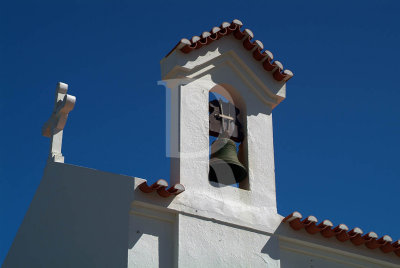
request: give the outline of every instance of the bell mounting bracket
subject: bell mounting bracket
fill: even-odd
[[[224,136],[231,139],[236,142],[242,142],[244,138],[243,129],[238,117],[240,110],[231,103],[230,102],[226,102],[220,99],[216,99],[209,102],[209,136],[219,137]]]

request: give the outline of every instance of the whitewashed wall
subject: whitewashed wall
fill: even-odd
[[[47,165],[41,182],[3,264],[2,268],[52,267],[127,267],[127,255],[129,214],[129,204],[133,198],[134,178],[61,163],[51,163]]]
[[[233,267],[279,267],[279,257],[278,242],[276,238],[265,233],[209,219],[203,219],[186,215],[180,215],[179,218],[179,263],[178,267],[224,267],[228,268]]]
[[[156,209],[147,208],[142,206],[134,206],[130,214],[129,233],[128,260],[128,267],[160,267],[164,268],[173,267],[177,259],[176,252],[176,239],[177,235],[176,224],[177,214],[172,212],[167,212]]]
[[[143,180],[138,178],[134,178],[61,163],[50,163],[46,168],[40,185],[2,267],[175,267],[289,267],[400,267],[399,258],[392,253],[384,254],[378,250],[371,250],[364,247],[356,247],[349,242],[342,243],[334,239],[326,239],[318,234],[310,235],[304,231],[294,231],[286,224],[279,224],[274,234],[264,230],[268,227],[256,227],[241,221],[214,216],[213,211],[222,208],[212,207],[205,209],[207,202],[200,196],[192,196],[194,202],[188,207],[183,194],[173,199],[162,198],[156,193],[144,194],[136,188]],[[232,211],[241,204],[226,202],[225,207]],[[271,223],[266,217],[263,222],[266,226]],[[247,214],[241,211],[242,218]],[[218,205],[212,201],[209,205]]]

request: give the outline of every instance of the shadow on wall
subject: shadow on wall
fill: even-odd
[[[129,209],[134,193],[134,178],[61,163],[50,163],[46,167],[42,180],[20,228],[3,264],[3,268],[14,267],[127,267],[127,257]]]
[[[175,259],[176,237],[177,214],[169,211],[149,209],[136,203],[131,209],[129,217],[129,230],[128,253],[128,267],[139,267],[146,263],[146,267],[173,267]],[[167,207],[172,202],[173,198],[164,198],[158,195],[157,191],[150,193],[142,193],[138,187],[135,191],[136,199],[146,203],[151,203],[152,200],[158,200],[160,206]]]
[[[261,251],[261,253],[266,254],[272,259],[275,260],[280,260],[279,245],[279,240],[277,236],[271,236],[267,242],[264,246]]]
[[[139,267],[145,263],[146,263],[147,267],[155,267],[166,268],[173,267],[175,242],[174,237],[174,222],[168,221],[166,220],[153,218],[148,215],[138,214],[134,214],[130,215],[128,263],[128,267]]]

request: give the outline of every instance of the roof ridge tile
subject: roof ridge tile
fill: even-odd
[[[319,232],[323,237],[328,238],[334,236],[340,241],[343,242],[350,240],[355,246],[359,246],[364,243],[367,248],[372,249],[380,248],[383,253],[388,253],[393,251],[396,255],[400,257],[400,240],[394,241],[388,234],[378,238],[379,236],[374,232],[369,232],[363,236],[362,228],[356,227],[350,230],[345,224],[340,224],[333,228],[332,222],[328,220],[325,220],[318,224],[317,223],[318,221],[316,217],[311,215],[302,220],[302,216],[299,212],[295,211],[283,219],[282,222],[289,223],[290,227],[295,230],[305,229],[310,234],[315,234]]]
[[[199,36],[194,36],[190,39],[183,38],[173,50],[177,49],[186,54],[209,44],[223,37],[232,33],[235,38],[243,43],[244,48],[252,53],[254,59],[261,62],[264,69],[267,71],[272,73],[274,79],[281,82],[286,82],[293,77],[293,72],[283,69],[283,65],[278,61],[272,62],[273,58],[273,55],[270,51],[266,50],[262,52],[264,46],[262,42],[258,40],[252,41],[254,34],[250,29],[245,29],[241,31],[243,24],[239,19],[235,19],[230,23],[224,22],[218,27],[213,27],[210,32],[204,32]],[[165,56],[167,57],[172,51]]]

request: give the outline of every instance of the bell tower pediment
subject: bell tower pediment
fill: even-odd
[[[163,80],[185,78],[196,79],[208,73],[212,73],[214,68],[224,68],[225,75],[238,76],[252,89],[253,93],[258,95],[263,101],[273,109],[286,97],[286,83],[294,74],[289,70],[284,70],[283,65],[278,61],[273,61],[274,55],[269,51],[264,49],[262,42],[258,40],[253,40],[254,36],[250,29],[241,30],[242,22],[235,20],[231,23],[224,23],[219,27],[214,27],[211,32],[220,30],[212,35],[208,35],[206,31],[201,35],[207,38],[195,36],[190,41],[187,39],[182,39],[173,50],[161,60],[161,71]],[[216,79],[214,72],[213,79]]]

